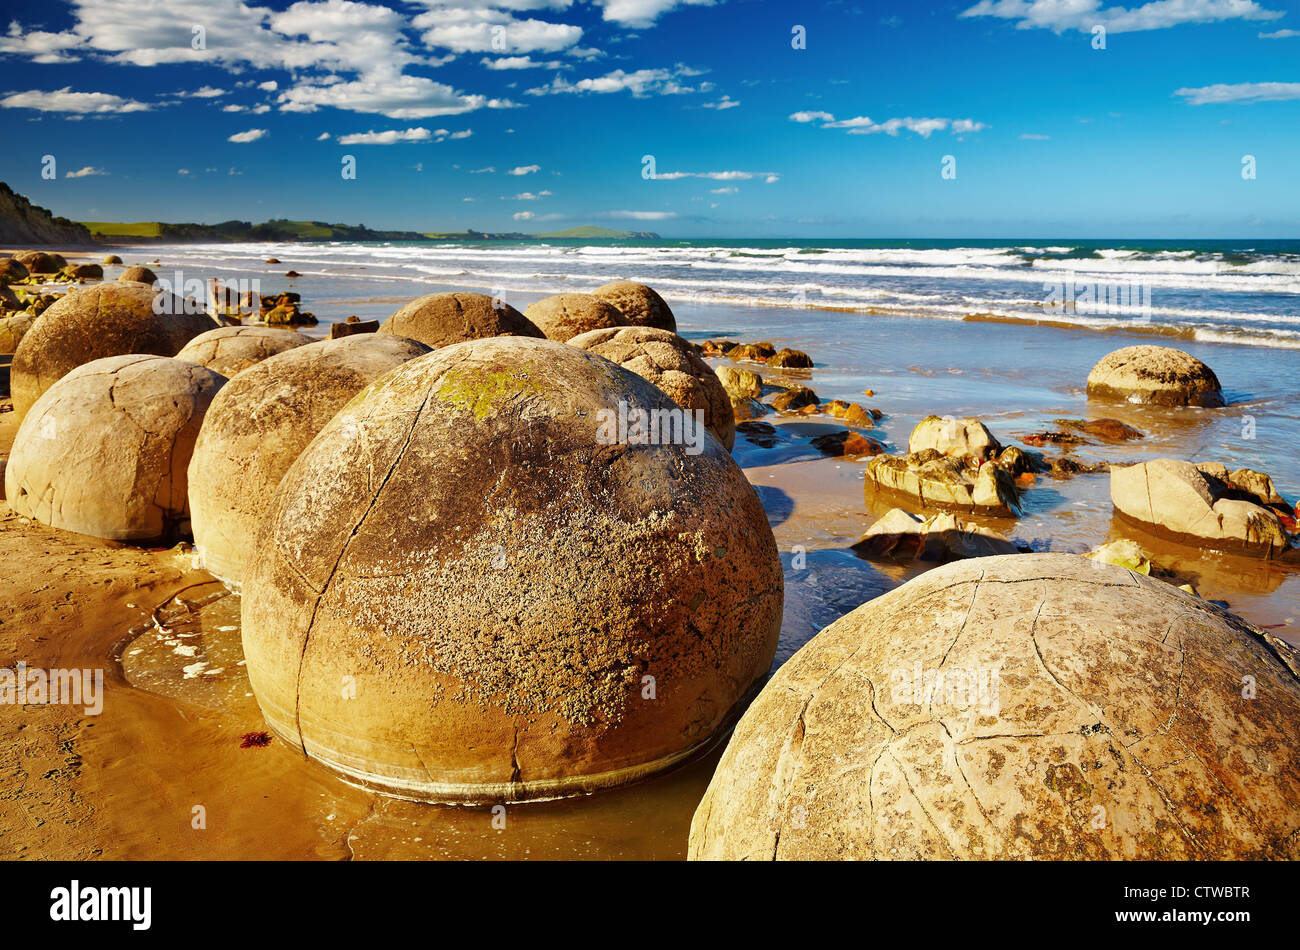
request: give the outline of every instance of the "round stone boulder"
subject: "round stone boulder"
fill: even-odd
[[[499,336],[518,336],[542,338],[544,334],[522,314],[505,302],[487,295],[475,293],[455,292],[430,294],[409,302],[382,323],[378,332],[413,339],[432,347],[443,346],[475,339]]]
[[[0,284],[21,281],[29,276],[29,271],[22,262],[12,257],[0,258]]]
[[[66,259],[60,254],[34,250],[18,251],[13,255],[14,259],[23,264],[31,275],[44,275],[55,274],[67,266]]]
[[[107,265],[121,265],[123,262],[121,257],[115,254],[108,254],[102,260],[102,264]]]
[[[233,588],[242,583],[258,524],[285,472],[326,423],[355,395],[379,377],[407,361],[430,351],[429,346],[394,335],[366,334],[295,346],[258,362],[236,375],[216,398],[199,435],[189,473],[191,521],[196,548],[204,568]]]
[[[616,281],[597,288],[590,294],[613,304],[621,312],[628,324],[651,327],[674,332],[677,328],[675,318],[669,306],[658,293],[646,285],[629,281]]]
[[[1087,392],[1090,397],[1164,406],[1222,407],[1225,403],[1219,380],[1209,366],[1187,353],[1173,348],[1147,345],[1138,345],[1117,350],[1102,358],[1092,369],[1087,380]]]
[[[666,395],[640,377],[590,353],[549,341],[504,336],[437,349],[378,380],[340,411],[287,472],[261,524],[243,588],[242,631],[248,674],[267,723],[275,733],[353,782],[409,798],[439,801],[513,801],[580,794],[633,781],[677,764],[709,747],[770,669],[781,621],[784,583],[776,545],[757,495],[728,452],[707,431],[697,455],[678,445],[619,441],[610,415],[676,408]]]
[[[740,721],[692,822],[688,856],[697,859],[884,859],[1227,860],[1300,857],[1300,734],[1300,653],[1244,621],[1162,581],[1073,554],[980,557],[939,567],[856,609],[819,633],[778,671]]]
[[[150,268],[140,265],[127,267],[119,276],[117,280],[127,282],[135,282],[147,284],[151,286],[157,281],[157,276]]]
[[[729,397],[720,379],[703,359],[698,356],[688,342],[673,332],[649,327],[635,326],[588,331],[569,340],[569,345],[597,354],[633,372],[654,384],[684,410],[701,412],[703,423],[728,450],[734,446],[735,421]]]
[[[94,263],[81,263],[79,264],[71,265],[67,268],[67,272],[73,277],[80,280],[101,280],[103,277],[103,270],[101,265]]]
[[[38,321],[23,337],[15,351],[11,371],[11,388],[15,410],[20,419],[46,390],[75,367],[104,357],[128,354],[147,354],[172,357],[193,338],[215,326],[211,318],[203,313],[185,313],[185,302],[172,294],[156,295],[152,288],[141,284],[106,283],[72,290],[45,310]]]
[[[131,354],[96,360],[74,369],[43,394],[21,423],[5,471],[5,496],[12,511],[56,528],[115,541],[169,541],[188,532],[186,468],[206,410],[226,379],[220,374],[188,362],[145,354]]]
[[[229,378],[271,356],[292,348],[312,343],[312,338],[296,331],[258,326],[227,326],[205,331],[194,338],[176,354],[176,358],[190,361],[210,368]]]
[[[628,325],[629,321],[624,316],[613,304],[588,294],[559,294],[538,301],[528,307],[525,312],[527,318],[542,331],[546,338],[565,343],[577,335],[594,330]]]
[[[0,356],[7,356],[13,354],[22,338],[35,322],[36,317],[28,313],[20,312],[4,317],[0,317]]]

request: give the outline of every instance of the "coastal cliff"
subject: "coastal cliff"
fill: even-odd
[[[26,246],[39,245],[75,245],[92,244],[96,241],[85,226],[61,217],[56,217],[48,210],[34,204],[25,197],[15,192],[5,182],[0,182],[0,243]]]

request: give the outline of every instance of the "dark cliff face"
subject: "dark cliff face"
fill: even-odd
[[[61,217],[55,217],[47,209],[34,205],[25,197],[16,193],[5,182],[0,182],[0,244],[24,246],[53,245],[91,245],[97,242],[83,225]]]

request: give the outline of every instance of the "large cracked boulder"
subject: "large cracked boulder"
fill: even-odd
[[[12,511],[56,528],[110,540],[138,542],[173,539],[188,532],[187,465],[205,413],[226,378],[215,372],[185,361],[152,355],[134,354],[99,359],[73,369],[36,400],[19,427],[5,473],[5,496]]]
[[[1163,406],[1221,407],[1226,404],[1218,378],[1205,363],[1185,352],[1167,347],[1140,345],[1123,348],[1106,355],[1090,371],[1087,381],[1087,394],[1092,397]]]
[[[858,608],[823,630],[778,671],[739,722],[692,823],[688,855],[694,859],[974,859],[1123,860],[1300,858],[1300,682],[1295,649],[1223,611],[1160,581],[1074,555],[1043,554],[985,558],[941,566]]]
[[[176,358],[206,366],[229,378],[261,361],[285,350],[312,343],[312,338],[296,331],[258,326],[228,326],[208,330],[198,335],[176,354]]]
[[[674,445],[616,443],[601,435],[618,403],[643,414],[675,405],[645,379],[587,352],[549,341],[504,337],[447,346],[404,365],[363,391],[326,426],[285,475],[261,524],[243,588],[243,644],[254,692],[271,730],[350,780],[406,797],[439,801],[512,801],[580,794],[633,781],[670,767],[705,749],[765,676],[774,655],[782,615],[783,581],[776,545],[758,497],[728,452],[706,431],[699,455]]]
[[[381,324],[378,332],[413,339],[432,347],[444,346],[469,340],[499,336],[519,336],[541,338],[544,334],[519,311],[499,299],[479,293],[453,292],[429,294],[407,303]]]
[[[659,294],[647,285],[630,281],[615,281],[592,290],[591,295],[602,299],[614,305],[622,314],[628,324],[676,332],[677,327],[674,315],[668,305]]]
[[[195,446],[189,474],[191,520],[196,548],[203,567],[232,588],[241,584],[252,553],[257,526],[285,472],[316,435],[350,399],[375,380],[405,362],[429,352],[429,346],[401,337],[375,334],[354,336],[296,346],[259,362],[233,378],[213,402]]]
[[[185,302],[172,294],[156,295],[152,287],[131,283],[106,283],[73,290],[47,308],[22,338],[14,352],[11,383],[15,411],[21,419],[42,393],[76,367],[105,357],[130,354],[144,354],[173,357],[194,337],[214,327],[213,319],[202,313],[188,313]]]
[[[614,305],[600,298],[586,294],[560,294],[541,299],[529,306],[525,312],[528,319],[541,330],[547,339],[563,342],[588,331],[629,325],[629,321]]]
[[[672,331],[637,326],[593,330],[568,340],[569,345],[600,355],[650,381],[686,411],[701,411],[704,424],[728,450],[734,446],[735,422],[730,400],[718,376],[694,351],[688,342]]]
[[[1166,458],[1128,466],[1111,466],[1111,496],[1116,514],[1154,535],[1190,545],[1258,557],[1300,559],[1297,539],[1290,535],[1278,514],[1293,511],[1277,493],[1268,475],[1247,470],[1229,473],[1225,466],[1195,465],[1186,461]]]

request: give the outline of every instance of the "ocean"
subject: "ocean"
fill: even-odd
[[[631,276],[653,286],[673,301],[927,317],[950,320],[979,319],[1133,331],[1190,340],[1300,349],[1300,241],[1215,241],[907,240],[542,241],[191,245],[156,248],[166,261],[203,268],[206,276],[260,274],[266,257],[281,257],[306,278],[363,280],[381,293],[385,284],[435,283],[494,292],[505,298],[587,290],[602,283]]]

